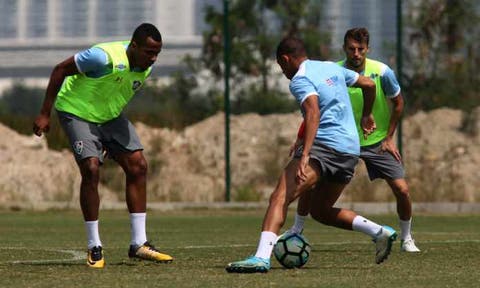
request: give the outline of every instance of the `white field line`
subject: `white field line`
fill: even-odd
[[[232,244],[230,245],[193,245],[181,247],[177,247],[177,249],[191,249],[226,248],[251,247],[256,247],[252,244]],[[344,245],[363,244],[363,245],[368,244],[372,244],[372,241],[338,241],[336,242],[329,242],[311,243],[311,246],[315,247],[316,246],[340,246]],[[430,240],[418,242],[419,243],[441,244],[445,243],[449,243],[453,244],[458,243],[480,243],[480,239],[468,239],[466,240]]]
[[[64,250],[42,249],[39,248],[35,249],[24,247],[0,247],[0,250],[28,250],[54,252],[58,252],[71,255],[69,258],[49,259],[20,260],[8,261],[2,261],[0,264],[30,264],[69,263],[78,261],[82,261],[86,259],[86,255],[85,251],[73,250]],[[204,249],[227,248],[254,247],[256,246],[252,244],[229,244],[225,245],[191,245],[178,247],[174,247],[173,249]],[[312,243],[312,247],[325,246],[337,246],[357,244],[371,244],[371,241],[340,241],[338,242],[330,242]],[[480,243],[480,239],[469,239],[465,240],[428,240],[419,242],[419,243],[440,244],[478,243]],[[122,249],[125,247],[108,247],[111,249]],[[171,249],[173,247],[164,247]]]
[[[84,251],[72,250],[65,250],[43,249],[33,249],[25,247],[0,247],[0,250],[22,250],[39,251],[54,252],[68,254],[72,257],[65,258],[55,259],[20,260],[8,261],[0,262],[0,263],[5,264],[38,264],[59,263],[63,263],[76,261],[85,259],[86,255]]]

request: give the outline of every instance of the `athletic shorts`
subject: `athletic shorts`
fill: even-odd
[[[113,157],[115,154],[133,152],[139,150],[143,150],[143,147],[136,132],[134,127],[128,119],[122,114],[118,117],[103,124],[99,124],[86,121],[72,114],[60,111],[57,111],[60,123],[68,138],[76,160],[79,161],[86,158],[93,157],[97,157],[103,164],[104,158],[104,152]]]
[[[358,162],[358,156],[351,154],[339,152],[315,140],[310,151],[310,158],[318,162],[321,171],[322,179],[332,182],[346,184],[350,182],[354,174],[354,169]],[[300,158],[303,151],[303,146],[300,146],[296,151],[294,157],[296,158]]]
[[[381,152],[381,147],[382,141],[373,145],[365,146],[361,147],[361,152],[360,157],[365,163],[368,173],[370,180],[373,180],[378,178],[387,179],[402,179],[405,177],[405,173],[404,168],[402,163],[396,160],[392,154],[388,152]]]

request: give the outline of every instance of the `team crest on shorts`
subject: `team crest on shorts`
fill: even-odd
[[[135,90],[137,90],[142,84],[142,82],[137,80],[133,81],[132,89]]]
[[[75,141],[73,147],[74,150],[76,154],[81,155],[81,154],[83,150],[84,144],[83,146],[83,141]]]

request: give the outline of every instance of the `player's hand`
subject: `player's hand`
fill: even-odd
[[[396,145],[392,138],[388,137],[382,142],[381,147],[381,152],[387,152],[393,155],[393,156],[398,162],[402,162],[402,159],[399,150],[398,150]]]
[[[33,124],[33,130],[34,134],[38,136],[42,136],[42,133],[47,133],[49,130],[49,124],[50,120],[49,116],[44,115],[40,114],[42,115],[37,116]]]
[[[362,116],[361,121],[361,125],[363,132],[364,139],[367,139],[368,135],[369,135],[374,132],[376,128],[376,124],[372,114],[371,114],[367,116]]]
[[[303,182],[307,180],[306,169],[307,166],[309,162],[309,156],[307,155],[302,155],[298,168],[297,167],[296,179],[295,179],[297,184],[301,184]]]

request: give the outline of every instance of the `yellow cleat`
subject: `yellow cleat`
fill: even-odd
[[[171,255],[164,254],[158,251],[154,246],[147,242],[144,243],[144,244],[140,246],[130,245],[129,253],[128,254],[131,259],[146,260],[157,262],[168,263],[173,261],[173,257],[169,256]]]
[[[88,250],[87,259],[87,265],[92,268],[104,268],[105,264],[102,248],[101,246],[96,246],[91,249]]]

